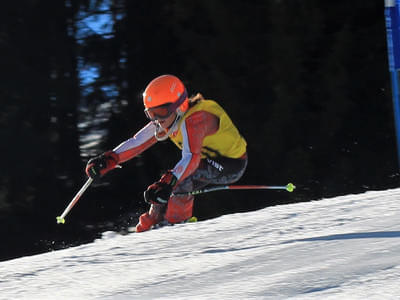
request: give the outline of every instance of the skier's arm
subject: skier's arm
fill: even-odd
[[[183,137],[183,141],[182,158],[176,165],[172,171],[179,181],[180,182],[193,173],[198,167],[201,157],[201,151],[204,137],[213,134],[219,129],[219,118],[211,113],[203,111],[199,111],[188,117],[182,125],[181,129]]]
[[[154,135],[156,129],[154,124],[151,122],[138,132],[131,138],[125,141],[115,148],[113,151],[118,157],[118,163],[122,163],[131,159],[137,156],[156,143],[157,141]]]
[[[98,178],[104,175],[115,168],[117,165],[133,158],[141,153],[157,142],[156,138],[154,137],[155,125],[150,122],[133,137],[125,141],[118,146],[112,151],[108,151],[100,155],[89,160],[86,167],[86,172],[88,176],[94,179]]]

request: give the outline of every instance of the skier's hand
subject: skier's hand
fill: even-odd
[[[108,172],[116,167],[118,163],[118,155],[112,151],[108,151],[100,155],[89,160],[86,167],[86,173],[90,178],[97,179],[104,175]]]
[[[177,178],[173,175],[172,171],[168,171],[162,176],[160,180],[152,184],[148,188],[144,193],[144,198],[147,203],[152,204],[166,204],[170,198],[173,188],[177,182]]]

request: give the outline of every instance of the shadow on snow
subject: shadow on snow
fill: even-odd
[[[352,233],[338,234],[323,236],[309,238],[301,239],[294,240],[285,242],[285,244],[289,243],[298,242],[322,241],[343,240],[352,239],[356,239],[379,238],[399,238],[400,236],[400,231],[384,231],[380,232],[368,232]]]

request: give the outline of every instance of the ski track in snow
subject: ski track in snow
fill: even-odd
[[[377,191],[356,195],[350,195],[316,201],[271,207],[253,212],[228,215],[201,222],[170,226],[139,234],[119,235],[112,232],[103,232],[103,237],[92,243],[57,251],[0,262],[0,299],[122,299],[379,299],[400,299],[400,188],[386,191]]]

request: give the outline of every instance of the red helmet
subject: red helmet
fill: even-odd
[[[171,75],[162,75],[152,80],[147,86],[143,94],[143,100],[146,114],[151,120],[158,119],[164,119],[171,115],[174,111],[180,114],[186,111],[188,107],[188,99],[187,92],[184,85],[178,77]]]

